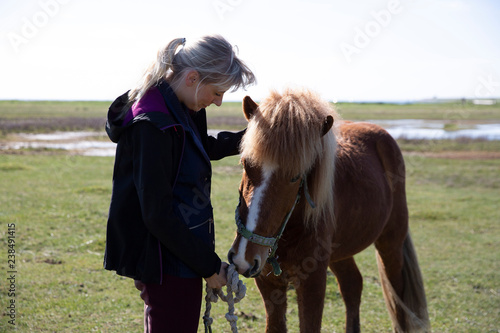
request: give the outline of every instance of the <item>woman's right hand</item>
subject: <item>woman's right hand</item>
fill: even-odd
[[[227,270],[228,264],[224,262],[222,262],[221,266],[220,271],[217,275],[217,273],[208,278],[204,278],[207,283],[208,287],[212,288],[213,289],[220,289],[227,284]]]

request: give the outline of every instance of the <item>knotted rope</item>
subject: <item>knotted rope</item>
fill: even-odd
[[[214,319],[210,317],[211,303],[217,303],[219,296],[220,299],[228,304],[228,311],[225,317],[230,324],[232,333],[237,333],[237,321],[238,317],[234,314],[234,304],[239,302],[245,297],[246,291],[246,287],[240,279],[234,265],[230,265],[228,268],[227,283],[227,295],[225,295],[221,289],[213,289],[207,286],[206,289],[207,294],[205,298],[206,304],[206,309],[203,318],[205,329],[205,333],[212,333],[211,325]]]

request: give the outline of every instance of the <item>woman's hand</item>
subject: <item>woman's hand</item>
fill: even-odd
[[[142,298],[145,302],[146,300],[147,295],[146,291],[145,284],[144,284],[139,280],[134,280],[135,288],[141,292],[140,294],[141,300]]]
[[[219,274],[215,274],[208,278],[205,278],[206,281],[208,286],[209,287],[213,289],[220,289],[227,284],[227,270],[228,264],[224,262],[222,262]]]

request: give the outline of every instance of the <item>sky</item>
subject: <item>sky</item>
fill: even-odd
[[[257,101],[265,97],[271,89],[281,90],[287,87],[303,87],[316,91],[325,99],[332,101],[414,101],[437,98],[500,98],[500,1],[496,0],[255,0],[139,0],[1,0],[0,8],[0,99],[41,100],[112,100],[136,84],[147,66],[156,59],[157,50],[174,38],[185,37],[189,41],[206,34],[219,33],[237,47],[239,57],[246,62],[256,75],[258,84],[225,96],[225,101],[239,101],[247,94]]]

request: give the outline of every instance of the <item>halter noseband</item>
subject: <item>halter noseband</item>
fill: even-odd
[[[284,231],[296,205],[300,199],[300,192],[303,186],[304,188],[304,193],[307,200],[311,207],[315,209],[315,205],[309,194],[307,183],[307,175],[305,174],[301,177],[302,179],[294,203],[292,207],[285,217],[276,236],[274,237],[266,237],[258,235],[248,230],[242,222],[239,212],[239,208],[241,204],[241,198],[235,212],[235,217],[237,228],[237,232],[243,237],[253,243],[263,246],[270,247],[270,253],[266,261],[271,264],[273,268],[273,273],[277,276],[281,275],[282,271],[275,255],[278,247],[278,243]],[[300,175],[291,180],[292,183],[297,181],[299,179]]]

